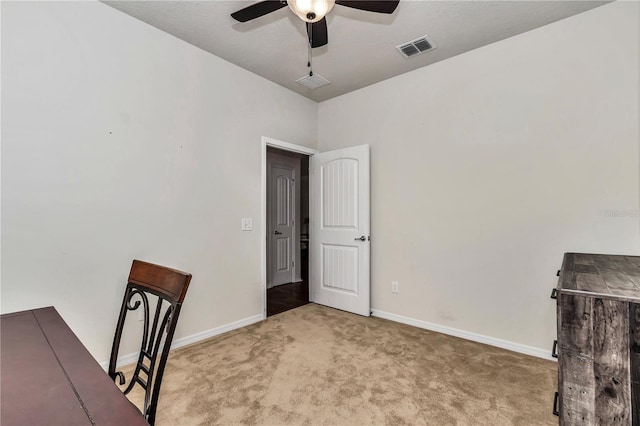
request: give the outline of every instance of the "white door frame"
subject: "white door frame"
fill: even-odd
[[[308,155],[318,154],[318,150],[299,145],[294,144],[263,136],[261,139],[261,158],[262,169],[261,186],[261,210],[262,214],[261,223],[262,235],[260,239],[261,249],[261,281],[262,303],[262,319],[266,318],[267,309],[266,302],[267,270],[266,272],[267,258],[266,248],[267,242],[267,206],[266,199],[267,177],[267,146],[287,151]]]

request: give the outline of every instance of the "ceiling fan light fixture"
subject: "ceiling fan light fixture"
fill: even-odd
[[[324,18],[331,10],[335,4],[335,0],[287,0],[287,3],[290,9],[301,19],[306,22],[312,23],[317,22]]]

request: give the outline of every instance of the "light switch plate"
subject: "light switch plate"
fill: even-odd
[[[244,231],[251,231],[252,229],[252,218],[242,218],[242,222],[241,229]]]

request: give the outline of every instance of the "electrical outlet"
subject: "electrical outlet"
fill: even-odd
[[[251,231],[252,229],[252,218],[242,218],[241,227],[242,231]]]
[[[399,282],[397,281],[392,281],[391,285],[391,289],[392,293],[399,293]]]

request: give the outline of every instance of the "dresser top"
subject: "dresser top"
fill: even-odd
[[[640,303],[640,256],[607,255],[599,254],[565,253],[557,290],[565,292],[630,301]]]

